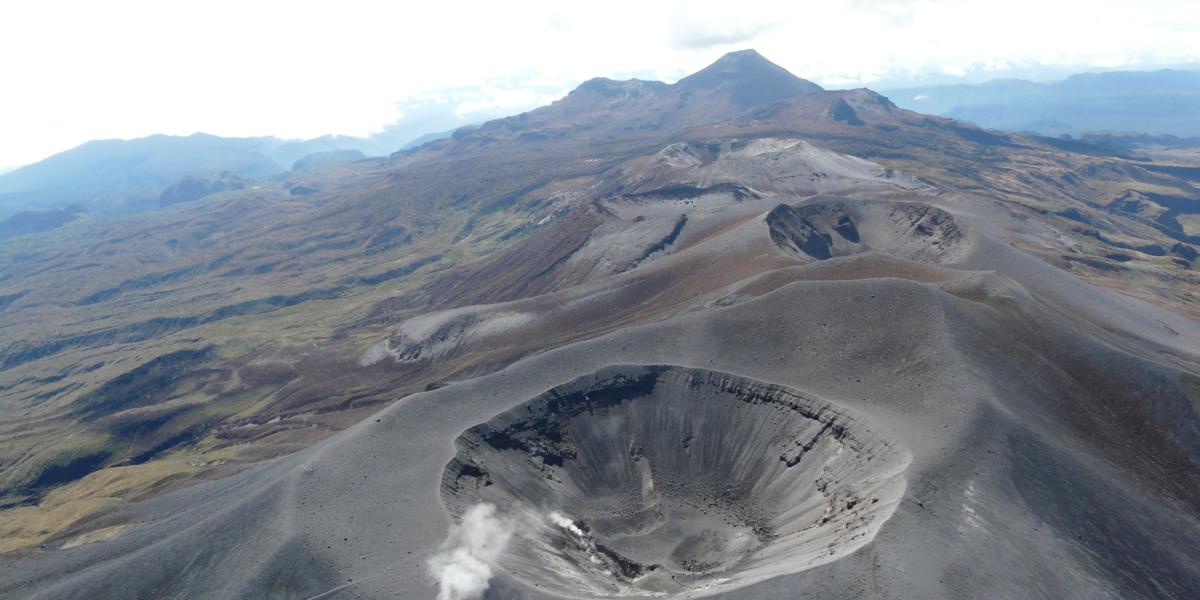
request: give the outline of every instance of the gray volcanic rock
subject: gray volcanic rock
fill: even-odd
[[[863,125],[865,122],[858,118],[857,114],[851,106],[843,99],[839,98],[830,105],[827,112],[830,119],[837,121],[844,122],[851,125]]]
[[[838,198],[816,197],[796,206],[781,204],[767,214],[766,221],[773,241],[780,247],[801,257],[807,256],[818,260],[870,251],[882,251],[894,256],[926,262],[949,262],[968,247],[964,232],[953,217],[945,211],[928,205],[904,203],[850,202]]]
[[[207,176],[188,176],[163,191],[159,197],[159,205],[164,207],[179,203],[192,202],[211,195],[227,191],[243,189],[246,185],[246,181],[235,173],[229,171],[225,171],[218,174]]]
[[[779,206],[768,215],[767,222],[771,228],[772,238],[782,247],[794,250],[820,260],[829,259],[832,255],[832,237],[818,230],[817,226],[789,206],[785,204]]]

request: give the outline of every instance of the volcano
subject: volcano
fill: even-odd
[[[3,401],[14,416],[0,425],[1,514],[0,594],[7,598],[739,598],[1193,598],[1200,584],[1200,329],[1192,215],[1200,214],[1199,165],[1130,158],[902,110],[873,90],[825,90],[745,50],[674,83],[592,79],[549,106],[477,126],[389,157],[297,170],[277,181],[222,191],[131,222],[83,222],[77,235],[28,238],[0,256]]]

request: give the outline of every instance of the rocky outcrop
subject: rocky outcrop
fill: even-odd
[[[180,203],[192,202],[211,195],[227,191],[238,190],[245,188],[245,181],[235,173],[229,171],[225,171],[218,174],[209,176],[187,176],[161,193],[159,199],[160,206],[164,207]]]
[[[313,153],[305,156],[293,164],[292,171],[304,171],[331,165],[357,161],[365,159],[366,155],[362,152],[356,149],[347,149]]]
[[[846,123],[850,125],[859,126],[864,124],[864,121],[859,118],[853,108],[842,98],[839,98],[831,104],[827,110],[827,116],[832,120]]]

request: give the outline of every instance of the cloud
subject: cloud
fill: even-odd
[[[695,10],[694,6],[686,10],[674,10],[670,17],[670,44],[674,47],[686,51],[703,50],[721,46],[748,45],[763,34],[782,24],[785,15],[769,6],[747,6],[745,2],[755,3],[750,0],[745,0],[736,6],[720,7],[707,6],[707,10]]]
[[[568,89],[559,89],[549,92],[532,88],[506,87],[500,88],[485,88],[462,96],[454,111],[456,115],[467,117],[472,115],[499,111],[514,112],[519,112],[547,104],[567,94]]]
[[[466,511],[460,524],[452,526],[441,551],[430,559],[428,565],[430,573],[438,580],[439,588],[437,600],[474,600],[480,598],[489,587],[495,566],[516,529],[511,521],[498,516],[496,505],[485,503],[475,505]]]
[[[766,23],[714,27],[704,26],[681,26],[675,29],[671,38],[674,45],[681,48],[690,49],[704,49],[713,47],[740,44],[747,44],[771,28],[771,24]]]

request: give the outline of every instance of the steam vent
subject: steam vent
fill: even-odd
[[[517,531],[500,565],[516,580],[565,597],[594,598],[623,596],[692,597],[728,590],[835,561],[869,542],[892,513],[904,491],[909,452],[894,441],[884,439],[838,407],[787,388],[716,372],[668,366],[619,366],[606,369],[551,390],[463,433],[457,440],[458,453],[445,469],[442,490],[447,508],[456,519],[471,505],[487,501],[514,521]]]

